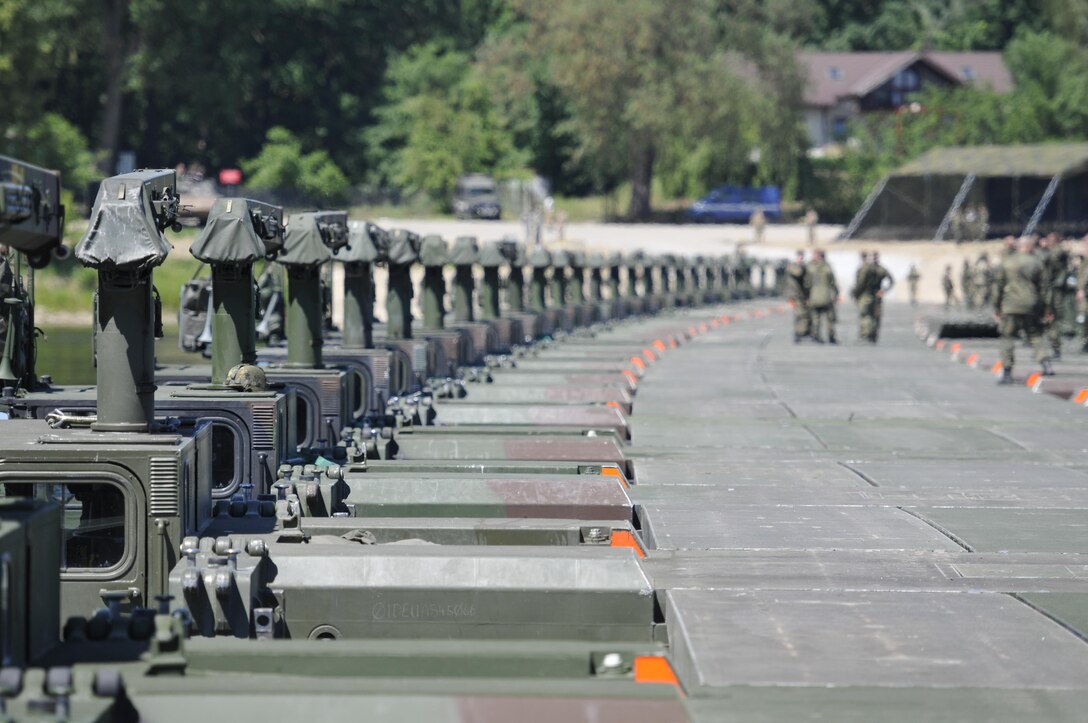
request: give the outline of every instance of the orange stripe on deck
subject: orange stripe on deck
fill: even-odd
[[[1036,385],[1042,377],[1041,373],[1036,372],[1029,375],[1025,381],[1025,385],[1030,388],[1034,389]]]
[[[602,466],[602,476],[608,476],[617,478],[621,484],[625,489],[629,488],[629,484],[624,474],[619,468],[612,466]]]
[[[942,350],[946,344],[945,340],[941,339],[937,340],[935,344],[935,348],[938,350]]]
[[[643,349],[643,355],[649,363],[655,362],[657,358],[653,350],[647,347]]]
[[[662,353],[666,351],[666,347],[665,342],[659,339],[655,339],[652,344],[658,351]]]
[[[699,329],[701,333],[706,333],[709,329],[708,325],[704,322],[699,325]]]
[[[611,547],[624,547],[633,549],[640,558],[644,558],[646,555],[637,539],[629,530],[613,530],[611,536]]]
[[[642,358],[638,356],[631,356],[630,362],[640,370],[645,370],[646,365]]]
[[[954,354],[958,353],[961,350],[962,346],[960,343],[955,343],[951,345],[950,350],[951,353]]]
[[[731,322],[731,318],[727,314],[723,314],[720,318],[722,323],[727,325]]]
[[[678,679],[667,659],[662,656],[636,656],[634,662],[634,678],[636,683],[671,684],[678,688],[683,693]]]
[[[637,378],[635,374],[629,370],[624,369],[621,373],[625,376],[632,386],[633,387],[637,387],[638,382]]]
[[[1083,405],[1088,403],[1088,388],[1082,388],[1074,395],[1073,399],[1076,404]]]
[[[1003,363],[1000,361],[996,361],[991,368],[991,372],[996,375],[1002,373],[1003,369]]]
[[[979,353],[973,353],[968,356],[966,360],[966,364],[972,367],[977,367],[979,359]]]

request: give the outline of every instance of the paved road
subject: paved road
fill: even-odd
[[[673,656],[697,720],[1085,720],[1088,699],[1088,409],[1021,387],[997,388],[988,374],[950,363],[947,354],[930,350],[914,335],[910,308],[889,305],[884,338],[879,346],[792,344],[787,313],[748,319],[708,333],[652,366],[641,386],[632,419],[638,485],[633,489],[655,549],[645,563],[656,587],[664,590]],[[846,308],[839,338],[854,339],[854,318]]]

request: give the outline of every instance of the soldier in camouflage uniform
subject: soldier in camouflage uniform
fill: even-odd
[[[792,308],[794,313],[794,342],[798,343],[810,333],[810,314],[808,304],[806,288],[806,269],[803,251],[798,251],[794,260],[785,268],[785,297]]]
[[[839,292],[833,271],[828,263],[822,250],[816,250],[813,259],[806,267],[805,290],[811,317],[811,335],[816,343],[823,343],[822,333],[823,321],[826,320],[827,342],[837,344],[835,332],[836,315],[834,306]]]
[[[895,282],[891,274],[880,262],[879,252],[873,252],[871,259],[872,263],[872,271],[870,281],[870,291],[874,298],[873,312],[874,316],[874,325],[870,341],[875,344],[877,342],[882,321],[883,311],[883,300],[886,293],[891,290]]]
[[[851,290],[851,296],[854,300],[858,310],[859,340],[868,340],[871,336],[875,322],[874,309],[874,297],[868,293],[873,268],[868,251],[861,251],[858,268],[856,272],[854,285]]]
[[[1001,345],[1003,370],[999,384],[1013,384],[1012,372],[1015,361],[1015,346],[1021,334],[1026,336],[1030,344],[1034,347],[1044,375],[1053,375],[1049,351],[1043,341],[1043,322],[1050,318],[1050,297],[1045,269],[1040,259],[1032,253],[1034,245],[1032,238],[1025,237],[1020,239],[1017,252],[1003,261],[997,272],[994,286],[995,294],[995,318],[998,322],[1001,335]]]
[[[942,286],[945,298],[944,308],[947,312],[955,302],[955,286],[953,276],[953,269],[951,265],[946,265],[942,281]]]
[[[988,255],[984,252],[979,257],[972,271],[972,290],[973,294],[972,307],[979,309],[985,309],[992,301],[994,277],[994,270],[990,263]]]
[[[969,261],[964,259],[960,274],[960,280],[961,294],[965,304],[966,309],[970,310],[974,308],[973,304],[974,300],[973,280],[973,276]]]
[[[1068,254],[1058,246],[1060,242],[1057,234],[1051,233],[1040,239],[1037,252],[1044,269],[1047,288],[1050,298],[1051,319],[1045,325],[1045,336],[1051,348],[1052,359],[1061,359],[1061,336],[1064,307],[1063,303],[1066,268],[1068,264]]]
[[[913,306],[917,306],[918,287],[920,280],[920,273],[915,265],[912,264],[908,273],[907,278],[909,287],[910,303]]]

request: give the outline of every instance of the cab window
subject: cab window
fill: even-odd
[[[61,571],[100,570],[117,566],[124,557],[127,544],[126,535],[126,504],[124,492],[112,482],[55,483],[35,482],[2,484],[0,496],[15,497],[33,497],[57,503],[63,510],[61,536]]]

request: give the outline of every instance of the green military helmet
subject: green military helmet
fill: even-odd
[[[231,368],[226,375],[226,385],[247,392],[264,391],[269,387],[265,370],[260,366],[253,364],[241,363]]]
[[[456,238],[450,251],[449,263],[458,266],[470,265],[478,262],[480,251],[476,237],[472,236],[461,236]]]
[[[569,266],[573,266],[572,257],[571,253],[563,249],[557,249],[551,252],[552,258],[552,266],[556,268],[565,268]]]
[[[449,250],[445,241],[441,236],[434,234],[423,237],[420,243],[418,255],[419,263],[426,267],[441,267],[447,265],[450,257]]]

